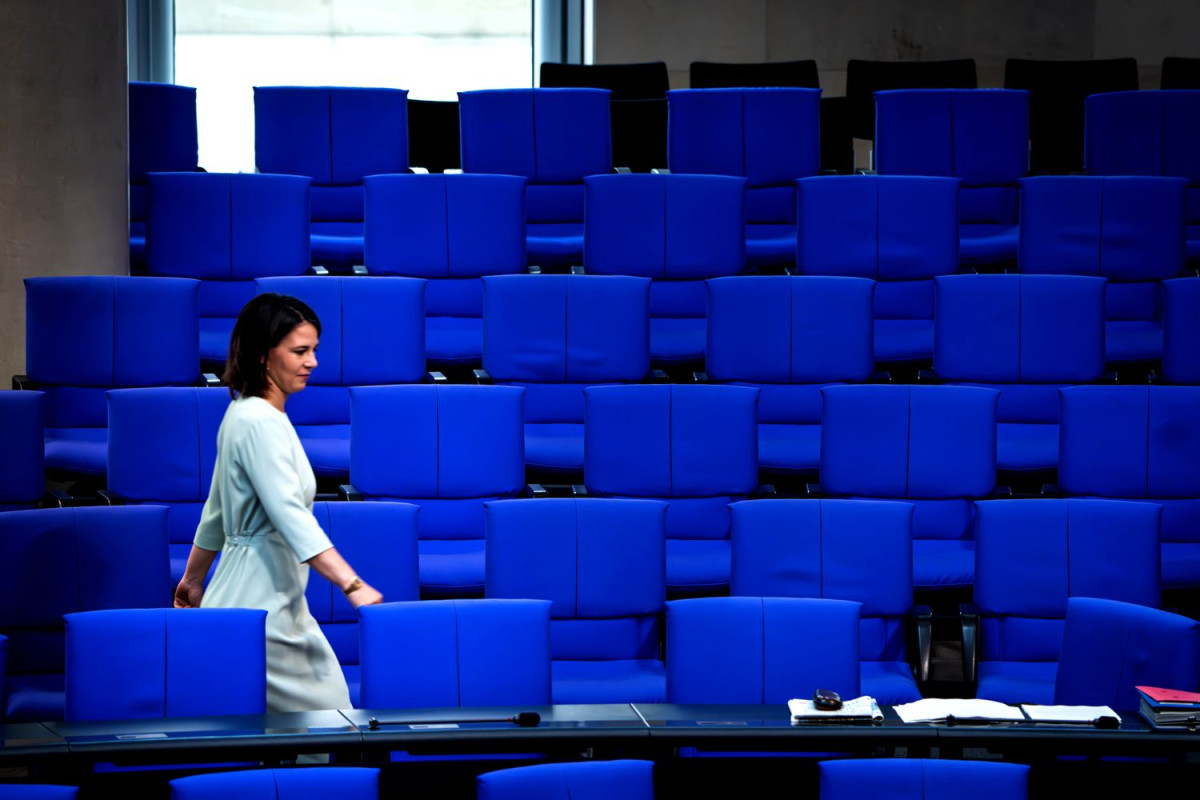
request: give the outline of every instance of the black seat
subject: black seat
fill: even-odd
[[[852,137],[874,141],[875,121],[874,92],[883,90],[929,88],[978,88],[975,59],[913,62],[876,61],[852,59],[847,63],[846,80],[846,93]]]

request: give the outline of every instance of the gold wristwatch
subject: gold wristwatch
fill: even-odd
[[[342,591],[346,596],[363,587],[364,583],[360,577],[355,576],[349,584],[344,587]]]

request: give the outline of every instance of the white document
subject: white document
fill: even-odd
[[[1102,717],[1113,717],[1120,723],[1120,716],[1108,706],[1084,706],[1038,705],[1026,704],[1021,707],[1030,720],[1036,722],[1091,723]]]
[[[882,721],[883,715],[874,698],[870,696],[862,696],[844,702],[842,708],[837,710],[822,710],[815,707],[811,699],[792,699],[788,701],[788,707],[793,720],[803,720],[807,721],[825,719],[869,719]]]
[[[928,698],[893,707],[904,723],[923,722],[941,722],[950,717],[961,719],[1007,721],[1023,721],[1025,717],[1020,708],[1014,707],[995,701],[976,699],[949,699]]]

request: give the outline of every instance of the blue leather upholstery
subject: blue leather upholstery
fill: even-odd
[[[1027,172],[1029,153],[1029,92],[1005,89],[908,89],[876,92],[875,165],[880,175],[915,175],[956,177],[962,180],[959,198],[960,259],[963,265],[991,264],[1015,261],[1018,248],[1018,182]]]
[[[110,441],[108,457],[108,489],[131,503],[164,505],[168,508],[167,525],[172,586],[182,577],[203,506],[211,486],[216,457],[217,432],[230,398],[226,390],[212,388],[160,388],[111,391],[108,395]]]
[[[1106,359],[1111,362],[1157,360],[1162,354],[1162,317],[1159,281],[1182,275],[1185,259],[1183,214],[1186,184],[1182,179],[1129,177],[1066,176],[1033,178],[1022,181],[1022,232],[1019,267],[1023,273],[1090,275],[1107,278],[1105,310],[1106,322]]]
[[[1200,338],[1200,280],[1189,279],[1163,281],[1163,339],[1162,372],[1167,381],[1179,384],[1200,384],[1200,348],[1195,347]]]
[[[0,800],[74,800],[77,796],[79,790],[76,786],[41,784],[9,784],[0,786]]]
[[[1188,182],[1185,216],[1187,261],[1194,263],[1200,260],[1200,160],[1196,158],[1195,142],[1200,129],[1200,90],[1112,92],[1088,97],[1085,101],[1085,168],[1090,174],[1163,176],[1183,178]]]
[[[286,409],[317,477],[348,481],[350,456],[350,411],[349,386],[421,382],[425,377],[425,327],[423,319],[424,281],[392,277],[367,279],[309,276],[305,277],[259,279],[255,283],[257,293],[274,292],[297,297],[311,307],[323,324],[317,366],[305,390],[290,398]]]
[[[551,653],[553,660],[553,699],[555,703],[665,702],[665,672],[658,650],[661,632],[659,623],[665,602],[665,503],[646,500],[552,498],[487,502],[487,574],[485,595],[489,598],[537,598],[551,601]]]
[[[826,761],[819,764],[821,800],[866,800],[885,796],[897,800],[1023,800],[1027,795],[1030,766],[1022,764],[903,758],[883,758],[867,760]]]
[[[266,611],[254,609],[187,609],[163,608],[84,611],[65,615],[66,644],[65,717],[68,721],[129,719],[266,713]]]
[[[259,172],[308,176],[312,182],[311,225],[311,262],[343,269],[363,261],[363,178],[368,175],[407,172],[408,166],[407,90],[381,88],[276,86],[254,88],[256,165]]]
[[[428,279],[425,296],[426,355],[435,365],[478,364],[482,354],[482,276],[525,272],[526,263],[525,220],[525,179],[509,175],[383,175],[366,178],[365,264],[373,275],[399,275]]]
[[[459,92],[462,167],[465,173],[496,173],[526,177],[526,230],[528,263],[549,267],[580,265],[584,247],[584,223],[583,177],[612,172],[609,90],[584,88],[487,90]]]
[[[704,357],[705,305],[704,279],[739,274],[745,263],[745,245],[742,229],[746,179],[720,176],[682,175],[617,175],[586,178],[586,242],[583,262],[589,274],[636,275],[653,279],[650,291],[650,356],[655,363],[697,362]]]
[[[9,637],[6,697],[3,715],[8,722],[62,719],[64,657],[63,614],[97,609],[162,607],[170,605],[174,585],[170,577],[167,546],[167,509],[160,507],[93,507],[18,511],[0,515],[0,632]]]
[[[1059,386],[1099,381],[1104,370],[1104,302],[1105,280],[1098,277],[1051,275],[961,275],[935,278],[935,331],[934,368],[941,380],[961,384],[981,384],[1001,391],[997,408],[997,467],[1010,470],[1044,470],[1058,467]]]
[[[912,504],[880,501],[767,499],[732,503],[732,565],[730,593],[735,596],[828,598],[861,602],[860,667],[862,692],[885,704],[907,703],[921,698],[907,658],[906,637],[912,610]]]
[[[517,495],[524,486],[522,403],[524,390],[515,386],[423,386],[351,388],[351,481],[368,498],[405,500],[422,508],[418,517],[421,589],[424,594],[458,596],[482,594],[484,583],[484,501]]]
[[[525,275],[484,277],[484,307],[483,366],[495,383],[524,386],[525,461],[528,467],[579,475],[583,467],[584,388],[589,385],[641,382],[648,373],[650,357],[649,300],[652,282],[646,278],[626,276]]]
[[[1103,705],[1129,712],[1137,708],[1140,697],[1134,687],[1144,685],[1196,691],[1200,683],[1200,623],[1184,616],[1125,602],[1091,597],[1075,597],[1068,600],[1061,656],[1055,687],[1054,703],[1079,705]]]
[[[166,280],[145,277],[93,276],[26,278],[26,369],[31,380],[44,392],[45,466],[79,474],[104,475],[106,467],[107,416],[104,391],[113,388],[195,384],[200,375],[196,325],[198,282],[187,280]]]
[[[654,800],[653,761],[613,760],[574,763],[544,764],[506,769],[482,774],[477,779],[477,797],[481,800],[595,800],[618,797],[628,800]]]
[[[307,230],[310,179],[291,175],[195,173],[157,173],[149,176],[150,237],[147,249],[147,272],[152,275],[201,279],[198,298],[200,357],[210,362],[225,362],[234,321],[243,306],[254,296],[253,278],[304,274],[309,268],[309,244]]]
[[[44,393],[36,391],[12,391],[0,393],[0,492],[0,511],[17,510],[33,507],[45,493],[44,456],[45,451],[44,432]]]
[[[370,503],[318,502],[313,505],[314,515],[338,552],[356,567],[359,576],[382,593],[386,602],[417,600],[419,596],[417,537],[417,507],[409,504],[385,502]],[[312,570],[309,577],[306,596],[308,607],[335,652],[346,678],[352,703],[358,706],[360,689],[359,615],[339,588]]]
[[[667,589],[674,593],[721,591],[729,582],[729,502],[748,496],[757,486],[756,390],[743,387],[717,386],[648,385],[621,387],[593,387],[585,390],[585,476],[588,492],[599,495],[653,498],[667,501],[666,533]]]
[[[708,296],[707,336],[705,366],[710,381],[754,386],[760,390],[758,406],[758,458],[760,468],[785,471],[815,471],[819,463],[821,409],[819,388],[833,383],[867,381],[873,373],[872,315],[874,282],[858,278],[818,277],[748,276],[706,280]]]
[[[841,600],[815,599],[740,597],[713,597],[667,602],[667,696],[670,703],[783,704],[792,698],[811,697],[816,688],[832,690],[849,699],[860,695],[859,653],[859,603]]]
[[[820,165],[819,120],[820,89],[793,88],[736,88],[732,89],[689,89],[669,91],[668,163],[672,173],[685,173],[735,176],[747,178],[745,222],[746,258],[750,267],[788,267],[795,261],[795,179],[818,174]]]
[[[363,706],[371,708],[546,705],[551,703],[550,600],[476,600],[431,600],[385,604],[361,608],[360,624]]]
[[[988,496],[995,489],[996,411],[998,391],[975,387],[871,385],[867,386],[837,386],[824,389],[820,478],[823,491],[835,496],[901,499],[913,502],[913,578],[915,587],[965,587],[974,583],[974,514],[972,500]]]
[[[893,176],[824,176],[800,180],[797,191],[798,269],[802,274],[863,277],[878,281],[874,301],[875,332],[874,357],[878,363],[930,359],[933,349],[933,276],[952,274],[958,269],[959,251],[958,218],[958,178]]]
[[[1065,494],[1149,500],[1162,506],[1161,550],[1163,587],[1172,588],[1200,586],[1200,422],[1194,413],[1200,402],[1200,387],[1074,387],[1061,390],[1060,458],[1059,485]]]
[[[1153,504],[1089,499],[1011,499],[977,503],[976,603],[981,615],[977,697],[1007,702],[1052,703],[1068,598],[1090,596],[1156,606],[1160,603],[1159,552],[1158,544],[1161,510]]]
[[[318,769],[290,769],[250,770],[189,776],[170,781],[172,800],[317,800],[335,796],[344,800],[376,800],[379,796],[379,769],[359,767],[337,767],[323,766]]]
[[[130,268],[136,274],[144,267],[146,246],[147,194],[147,174],[153,172],[195,172],[198,166],[198,143],[195,88],[175,84],[130,81],[128,89]]]

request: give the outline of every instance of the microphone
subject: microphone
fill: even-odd
[[[539,712],[529,711],[523,711],[513,716],[505,717],[481,718],[466,718],[435,720],[430,719],[412,720],[380,720],[372,716],[368,721],[368,729],[373,731],[378,730],[385,725],[403,725],[412,726],[439,725],[465,723],[497,723],[506,722],[513,723],[520,727],[536,727],[540,724],[541,718]]]

